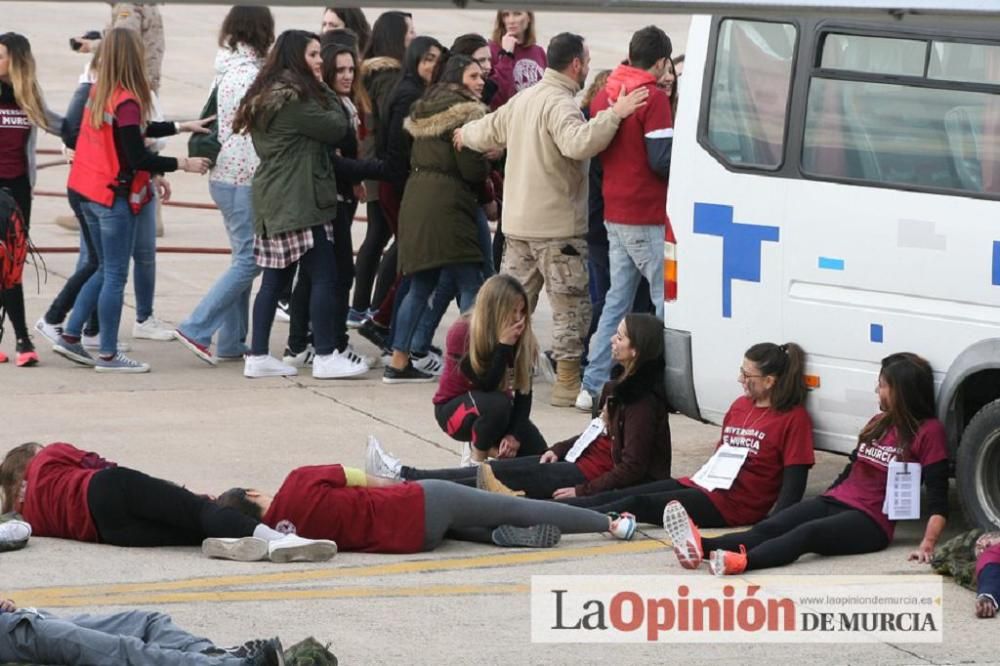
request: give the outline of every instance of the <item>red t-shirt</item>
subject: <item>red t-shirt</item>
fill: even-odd
[[[347,487],[345,473],[341,465],[323,465],[297,468],[288,475],[263,518],[263,522],[279,531],[314,539],[331,539],[337,542],[339,550],[384,553],[413,553],[422,551],[424,540],[424,491],[418,483],[404,483],[387,487]]]
[[[31,126],[27,113],[20,108],[14,98],[13,87],[0,81],[0,179],[12,179],[21,177],[27,174],[28,167],[27,146],[30,134]]]
[[[747,396],[741,396],[731,406],[724,418],[721,439],[716,448],[722,444],[749,449],[748,456],[730,489],[709,491],[699,487],[688,477],[679,479],[680,484],[697,488],[706,494],[729,526],[754,524],[765,518],[779,496],[783,478],[783,468],[795,465],[813,465],[815,461],[811,418],[801,405],[783,413],[770,408],[755,407]]]
[[[623,85],[628,93],[640,87],[648,87],[649,95],[646,105],[624,120],[611,143],[600,155],[603,171],[604,219],[613,223],[639,225],[665,225],[666,219],[667,180],[652,170],[648,164],[645,141],[647,136],[651,138],[672,138],[673,117],[669,98],[665,92],[656,87],[656,80],[650,73],[623,64],[610,76],[606,87],[597,93],[590,106],[592,117],[611,106],[618,97]]]
[[[27,522],[32,525],[32,533],[37,536],[61,538],[87,542],[98,542],[98,534],[90,512],[87,497],[90,480],[99,471],[116,465],[105,460],[95,453],[83,451],[67,443],[54,443],[45,447],[29,462],[25,477],[26,484],[24,501],[19,510]]]
[[[614,466],[614,461],[612,455],[613,441],[606,435],[600,435],[592,442],[576,461],[577,466],[588,482],[595,479],[610,471]]]
[[[882,510],[885,499],[888,474],[888,464],[896,459],[897,434],[894,427],[881,440],[859,444],[856,450],[856,458],[846,479],[823,494],[866,513],[884,530],[891,541],[894,534],[894,524]],[[948,459],[947,437],[943,425],[936,419],[928,419],[922,423],[913,440],[907,460],[918,463],[923,467]]]

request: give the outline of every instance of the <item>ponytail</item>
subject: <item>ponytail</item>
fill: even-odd
[[[757,365],[763,375],[775,377],[775,383],[770,396],[771,405],[778,411],[784,412],[803,404],[807,395],[807,388],[804,377],[805,361],[805,352],[798,344],[790,342],[780,345],[769,343],[760,343],[752,346],[745,352],[745,357]]]

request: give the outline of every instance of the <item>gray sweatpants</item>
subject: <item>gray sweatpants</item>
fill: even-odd
[[[242,659],[230,656],[221,657],[205,655],[201,651],[215,647],[209,640],[194,636],[176,626],[169,616],[161,613],[136,610],[108,615],[83,615],[60,618],[43,611],[20,610],[0,614],[0,663],[11,662],[48,664],[54,666],[234,666],[244,663]]]
[[[548,500],[536,500],[491,493],[448,481],[438,480],[422,480],[417,482],[423,487],[425,499],[425,528],[424,551],[434,549],[447,537],[490,544],[493,529],[502,525],[522,527],[544,524],[554,525],[567,534],[606,532],[609,527],[609,519],[605,514]]]

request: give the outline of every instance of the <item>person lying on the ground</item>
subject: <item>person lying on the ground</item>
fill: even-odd
[[[17,514],[10,513],[0,515],[0,552],[18,550],[26,546],[31,535],[31,525],[15,517]]]
[[[609,516],[589,510],[553,503],[494,494],[441,480],[428,480],[399,483],[366,476],[363,471],[338,465],[299,467],[291,472],[273,497],[254,489],[233,488],[220,495],[216,502],[222,507],[239,509],[252,519],[271,526],[280,531],[309,538],[335,540],[342,551],[389,553],[413,553],[433,550],[446,538],[494,544],[507,547],[550,547],[558,543],[561,534],[610,532],[617,539],[630,540],[635,532],[635,521],[631,515]]]
[[[630,314],[624,318],[611,342],[613,358],[622,366],[621,373],[604,387],[599,405],[602,414],[581,437],[592,436],[582,452],[574,446],[579,436],[555,444],[541,455],[489,461],[488,479],[490,470],[504,486],[535,499],[568,499],[670,478],[671,450],[667,403],[665,395],[662,321],[649,314]],[[480,473],[475,466],[438,470],[423,470],[405,466],[370,439],[366,457],[366,471],[373,476],[406,480],[443,479],[474,486]]]
[[[583,498],[570,499],[569,503],[605,512],[631,512],[641,522],[663,525],[665,507],[672,501],[680,502],[698,526],[714,528],[756,524],[767,516],[799,502],[805,491],[809,469],[814,463],[812,422],[803,404],[807,396],[804,374],[805,352],[794,342],[781,345],[766,342],[753,345],[745,352],[737,379],[744,393],[733,402],[723,419],[721,436],[716,444],[715,453],[702,469],[713,473],[660,481]],[[724,455],[739,456],[745,452],[746,456],[737,468],[732,468],[725,479],[720,478],[711,466]]]
[[[1000,540],[986,547],[977,557],[976,572],[977,587],[976,614],[978,618],[991,618],[995,616],[1000,608]]]
[[[60,666],[234,666],[278,666],[284,663],[279,639],[253,640],[232,648],[219,648],[207,639],[195,636],[176,626],[167,614],[137,610],[105,615],[81,615],[62,618],[31,608],[18,608],[14,601],[0,598],[0,663],[14,662]]]
[[[911,515],[914,503],[919,514],[919,487],[911,483],[910,493],[887,491],[892,472],[903,487],[902,473],[914,474],[916,468],[927,491],[930,516],[920,546],[909,555],[909,559],[928,564],[948,516],[948,445],[943,425],[935,417],[933,370],[927,361],[913,353],[899,353],[884,357],[877,385],[881,413],[869,421],[859,435],[858,444],[842,474],[822,496],[805,500],[770,516],[749,530],[713,538],[700,538],[698,527],[679,502],[671,502],[664,511],[664,523],[680,563],[684,568],[697,569],[707,551],[711,571],[717,575],[736,575],[747,571],[788,565],[807,552],[827,556],[871,553],[885,549],[892,541],[896,519],[889,516]]]
[[[18,511],[32,527],[34,535],[129,547],[147,547],[201,545],[208,556],[222,556],[243,561],[270,560],[276,562],[329,560],[336,552],[336,544],[328,541],[314,541],[280,533],[237,511],[219,506],[208,497],[195,494],[180,486],[107,461],[96,453],[84,451],[66,443],[55,443],[45,446],[30,442],[12,448],[0,463],[0,511]],[[207,549],[202,543],[209,537],[217,537]]]
[[[973,529],[957,535],[936,547],[931,562],[931,566],[935,573],[952,577],[956,583],[977,593],[975,612],[978,618],[993,618],[997,612],[997,603],[1000,599],[1000,531],[985,532],[981,529]]]

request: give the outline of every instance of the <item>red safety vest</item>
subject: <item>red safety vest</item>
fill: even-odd
[[[103,123],[99,129],[94,129],[89,120],[89,113],[96,85],[91,91],[77,142],[68,182],[68,188],[90,201],[109,207],[113,205],[116,194],[124,184],[119,179],[121,169],[114,139],[114,112],[121,103],[129,100],[138,101],[134,95],[120,86],[112,96],[104,114]],[[128,202],[133,213],[138,214],[145,204],[152,200],[151,175],[145,171],[136,171],[128,188]]]

